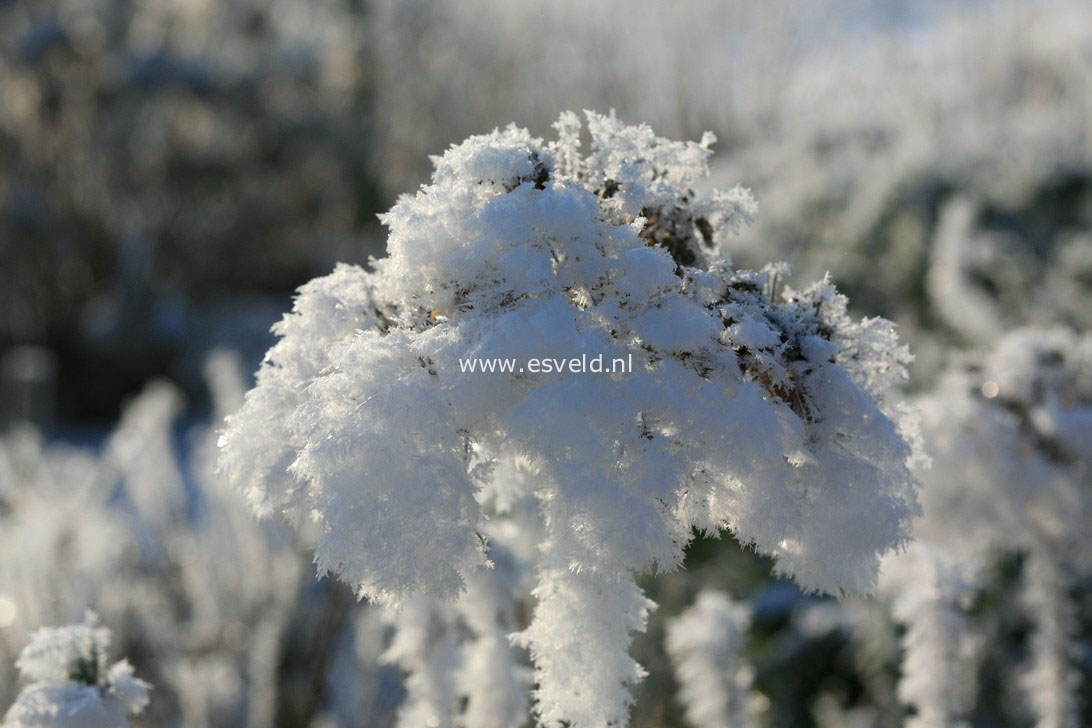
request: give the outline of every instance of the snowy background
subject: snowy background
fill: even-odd
[[[154,690],[135,726],[417,726],[422,685],[446,684],[429,671],[457,671],[465,633],[486,634],[478,612],[391,614],[358,601],[341,581],[314,578],[314,533],[254,517],[246,498],[213,470],[223,417],[237,411],[296,289],[342,263],[364,265],[387,252],[387,231],[375,217],[431,178],[430,155],[512,122],[550,140],[560,111],[595,109],[672,139],[718,138],[700,192],[742,184],[759,204],[754,224],[718,244],[743,269],[787,261],[787,284],[800,289],[829,272],[855,316],[884,316],[916,357],[898,395],[916,405],[932,469],[916,468],[924,513],[914,545],[884,565],[876,597],[841,599],[805,594],[767,558],[724,538],[699,537],[687,547],[682,570],[638,577],[637,584],[658,605],[629,651],[649,674],[633,686],[633,726],[980,726],[1078,726],[1092,723],[1092,230],[1092,6],[1084,0],[737,2],[426,0],[10,0],[0,3],[0,597],[0,711],[13,703],[31,673],[15,662],[37,628],[80,623],[92,608],[111,632],[110,663],[125,657]],[[535,603],[516,554],[506,587],[511,632],[525,627]],[[455,706],[470,690],[458,681],[507,679],[478,663],[448,682]],[[452,721],[475,728],[514,711],[499,704],[485,717],[460,714]],[[517,649],[509,694],[522,690],[530,660]]]

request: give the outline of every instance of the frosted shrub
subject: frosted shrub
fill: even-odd
[[[436,159],[432,183],[399,201],[382,219],[390,229],[387,255],[369,271],[346,265],[304,286],[239,413],[231,417],[222,441],[221,470],[246,493],[258,512],[318,523],[316,565],[353,585],[360,596],[398,609],[423,595],[442,601],[455,599],[490,562],[493,541],[533,559],[535,608],[530,624],[518,637],[535,661],[536,711],[544,726],[625,724],[631,699],[625,686],[640,681],[644,671],[626,654],[631,633],[643,629],[651,603],[633,581],[633,573],[677,567],[694,529],[714,533],[729,527],[739,541],[774,557],[780,570],[810,590],[855,594],[872,588],[881,554],[903,543],[917,505],[907,460],[912,453],[884,391],[904,376],[908,355],[884,320],[853,321],[829,280],[796,292],[782,285],[784,269],[734,270],[721,245],[756,212],[750,194],[739,188],[698,197],[692,189],[706,171],[712,140],[679,144],[589,111],[590,152],[582,149],[577,115],[561,115],[557,141],[545,142],[516,127],[469,139]],[[461,370],[460,359],[573,357],[585,353],[634,361],[628,374],[483,374]],[[505,528],[513,519],[536,527]]]
[[[1000,555],[1024,553],[1022,601],[1034,627],[1024,685],[1038,726],[1078,726],[1073,645],[1077,621],[1069,590],[1089,574],[1092,554],[1088,525],[1092,520],[1092,491],[1088,488],[1092,462],[1092,337],[1061,329],[1022,329],[1008,332],[986,358],[965,357],[948,371],[935,392],[921,400],[924,430],[934,459],[933,467],[922,471],[924,516],[914,530],[918,542],[884,569],[896,598],[896,617],[908,623],[902,697],[919,708],[919,725],[936,725],[927,715],[953,722],[971,707],[965,687],[973,680],[973,643],[960,608],[980,582],[983,568]]]
[[[82,623],[63,627],[39,629],[18,659],[17,666],[24,680],[29,682],[5,716],[2,728],[129,728],[127,716],[139,714],[149,703],[148,684],[136,678],[132,668],[125,659],[110,666],[106,657],[111,632],[99,626],[97,616],[88,612]]]
[[[694,605],[667,626],[667,650],[675,666],[675,671],[688,721],[696,728],[750,728],[755,725],[753,714],[755,707],[751,690],[753,671],[743,654],[751,619],[748,605],[736,603],[724,593],[707,590],[700,593]]]

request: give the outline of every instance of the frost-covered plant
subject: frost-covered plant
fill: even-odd
[[[213,427],[199,426],[190,431],[189,456],[179,454],[173,426],[183,404],[179,392],[168,383],[154,382],[128,405],[118,426],[106,438],[102,453],[51,442],[32,431],[16,431],[0,439],[0,574],[0,656],[9,664],[37,627],[76,620],[90,607],[116,628],[115,637],[159,689],[149,720],[162,721],[173,715],[192,728],[221,724],[267,726],[276,718],[281,652],[298,599],[307,560],[290,530],[277,523],[257,523],[243,497],[212,474],[217,435]],[[207,362],[216,422],[241,403],[245,387],[238,361],[231,353],[218,352]],[[7,664],[0,664],[0,701],[13,700],[16,681]]]
[[[60,624],[80,619],[85,610],[92,606],[112,616],[119,611],[126,591],[120,584],[118,564],[124,551],[126,529],[121,517],[108,506],[114,473],[93,452],[60,444],[46,444],[40,434],[31,430],[17,430],[0,438],[0,555],[0,597],[5,613],[0,632],[0,701],[12,700],[17,682],[9,667],[34,630],[46,624]]]
[[[541,518],[533,619],[520,638],[536,663],[536,710],[543,725],[626,723],[630,685],[644,673],[626,653],[631,632],[643,629],[650,604],[633,581],[634,572],[677,567],[694,528],[715,533],[726,527],[809,589],[844,593],[871,589],[881,554],[905,541],[916,504],[908,446],[883,391],[903,377],[908,356],[885,320],[850,321],[844,300],[827,280],[797,293],[782,286],[778,266],[756,272],[733,269],[720,244],[754,214],[754,203],[743,189],[697,196],[692,187],[706,173],[710,142],[682,144],[589,112],[590,153],[581,149],[579,118],[565,113],[556,125],[560,139],[547,143],[516,127],[469,139],[437,158],[432,184],[401,200],[382,220],[389,226],[388,257],[373,262],[374,272],[346,265],[304,286],[239,413],[231,417],[222,441],[221,471],[246,492],[258,512],[319,523],[316,565],[355,586],[359,595],[396,608],[421,595],[454,600],[476,572],[489,567],[489,528],[513,517],[511,504],[528,504]],[[586,353],[633,360],[630,373],[594,376],[464,373],[459,360],[498,357],[522,360]]]
[[[434,728],[455,728],[454,718],[457,708],[455,677],[458,660],[458,648],[450,609],[424,595],[408,600],[400,614],[388,613],[398,626],[394,638],[385,655],[385,659],[396,663],[409,674],[406,683],[407,696],[398,710],[398,726],[430,726]]]
[[[128,716],[140,714],[149,702],[149,685],[135,677],[132,667],[126,659],[109,665],[107,654],[111,634],[108,629],[100,627],[97,615],[88,611],[82,623],[61,627],[39,629],[22,652],[16,664],[24,680],[28,683],[4,717],[3,728],[129,728]]]
[[[977,641],[962,608],[972,590],[965,579],[962,555],[947,552],[927,542],[915,542],[900,556],[885,561],[882,585],[891,595],[893,617],[907,626],[903,641],[904,654],[898,691],[900,700],[916,712],[906,720],[906,728],[930,728],[938,726],[965,726],[972,707],[976,685],[976,655]]]
[[[213,474],[216,427],[199,427],[190,433],[191,461],[177,457],[171,428],[181,408],[181,395],[171,384],[153,383],[125,409],[121,422],[109,439],[106,458],[117,463],[125,493],[134,508],[127,522],[141,551],[129,577],[133,595],[129,609],[139,624],[140,638],[158,657],[156,666],[164,672],[156,681],[178,698],[178,711],[186,724],[197,726],[227,721],[257,728],[274,721],[278,698],[277,672],[284,635],[297,598],[304,565],[293,538],[280,524],[255,522],[243,499]],[[213,396],[213,424],[217,424],[241,402],[245,385],[236,355],[218,350],[206,362],[206,374]],[[225,554],[241,554],[241,558],[225,558]]]
[[[1092,336],[1061,329],[1023,328],[1007,333],[987,357],[966,356],[949,369],[935,392],[920,400],[923,428],[935,464],[921,472],[923,517],[914,529],[918,543],[884,569],[896,595],[896,616],[908,622],[903,697],[918,706],[920,716],[944,716],[951,722],[969,706],[954,703],[969,667],[959,661],[962,627],[959,605],[988,561],[1004,554],[1026,553],[1023,571],[1026,613],[1035,627],[1024,684],[1038,726],[1078,726],[1073,644],[1076,625],[1070,589],[1089,574],[1092,552],[1087,523],[1092,522],[1092,495],[1088,478],[1092,468]]]
[[[1092,457],[1092,336],[1063,329],[1020,328],[1005,335],[986,358],[965,357],[951,368],[934,393],[921,399],[922,426],[935,466],[922,471],[924,516],[914,535],[931,542],[956,544],[962,553],[982,556],[998,549],[1060,548],[1059,558],[1072,565],[1081,564],[1092,546],[1083,530],[1092,500],[1086,481]]]
[[[247,383],[238,354],[231,350],[215,350],[208,358],[203,369],[212,397],[213,409],[210,424],[190,431],[191,453],[187,470],[201,497],[200,515],[167,529],[167,539],[176,557],[179,596],[170,601],[189,604],[188,617],[178,622],[162,645],[165,650],[185,649],[186,654],[175,659],[171,673],[180,694],[191,701],[182,710],[194,724],[218,724],[217,715],[245,715],[247,728],[259,728],[275,723],[278,704],[279,668],[290,619],[296,607],[307,564],[293,534],[281,524],[256,522],[243,498],[214,473],[216,442],[225,417],[240,407]],[[227,691],[217,676],[229,675],[236,691]],[[148,615],[152,630],[164,624],[156,615]],[[225,558],[225,554],[242,554],[242,558]]]
[[[104,459],[110,464],[135,512],[130,523],[143,550],[155,552],[146,555],[147,560],[167,558],[164,534],[171,524],[185,517],[188,505],[183,475],[174,450],[172,426],[184,407],[182,395],[175,386],[165,381],[154,381],[126,405],[119,423],[107,440]]]
[[[749,728],[755,725],[754,716],[753,671],[744,654],[751,618],[750,607],[744,603],[738,603],[722,592],[706,590],[699,593],[696,602],[679,617],[668,623],[666,648],[673,662],[679,687],[679,697],[685,707],[687,720],[696,728]]]
[[[514,648],[507,636],[515,627],[515,594],[519,594],[515,558],[494,547],[490,554],[494,569],[477,571],[469,577],[465,591],[456,604],[456,609],[471,635],[460,650],[464,667],[459,674],[458,691],[467,699],[462,725],[486,728],[504,728],[523,724],[526,720],[528,671],[518,664]]]
[[[514,628],[515,561],[495,543],[490,555],[495,564],[493,569],[475,571],[468,580],[466,589],[454,605],[423,595],[412,597],[399,609],[383,609],[384,620],[394,628],[393,640],[382,658],[404,670],[406,695],[397,712],[397,725],[401,728],[420,726],[462,726],[477,728],[511,728],[525,724],[527,712],[526,669],[518,664],[508,635]]]

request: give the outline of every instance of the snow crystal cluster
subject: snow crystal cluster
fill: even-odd
[[[934,393],[920,399],[923,433],[930,444],[933,467],[921,470],[923,518],[915,525],[915,544],[885,565],[884,586],[893,593],[895,616],[908,624],[906,666],[901,690],[904,701],[918,706],[918,725],[955,724],[967,711],[976,668],[974,628],[967,624],[963,607],[982,581],[982,573],[998,555],[1023,554],[1023,606],[1034,627],[1029,661],[1023,680],[1031,710],[1042,726],[1078,726],[1074,643],[1076,620],[1070,589],[1090,574],[1092,543],[1087,534],[1092,518],[1092,336],[1063,329],[1024,328],[1010,331],[985,358],[966,355],[948,370]]]
[[[694,186],[706,173],[712,135],[695,144],[660,139],[649,129],[588,112],[586,132],[575,113],[560,116],[557,141],[545,142],[514,126],[464,141],[436,159],[432,183],[399,201],[382,219],[389,228],[388,255],[368,269],[345,265],[303,287],[241,408],[222,436],[220,468],[260,512],[318,524],[316,566],[354,585],[361,597],[407,611],[415,599],[453,600],[489,566],[497,545],[523,555],[537,601],[529,627],[517,637],[535,661],[536,711],[543,725],[624,725],[631,700],[624,686],[640,680],[644,672],[626,653],[631,632],[642,630],[651,605],[633,581],[633,573],[677,567],[694,529],[712,533],[729,528],[738,540],[770,555],[806,589],[848,594],[872,589],[881,555],[905,542],[917,505],[903,425],[884,393],[904,376],[908,354],[886,320],[850,320],[844,299],[827,280],[797,292],[783,285],[784,269],[734,270],[722,246],[757,210],[750,194],[740,188],[696,196]],[[604,375],[463,372],[460,359],[577,357],[584,353],[633,360],[633,372]]]
[[[132,666],[124,659],[109,666],[107,656],[111,632],[99,626],[97,616],[88,612],[82,623],[61,627],[39,629],[22,652],[16,664],[24,680],[29,682],[7,713],[2,724],[4,728],[129,728],[127,716],[139,714],[149,703],[149,685],[135,677]]]

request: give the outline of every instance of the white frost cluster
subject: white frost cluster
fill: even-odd
[[[771,556],[806,589],[841,593],[871,590],[881,555],[904,542],[917,509],[908,442],[884,391],[903,378],[908,355],[888,321],[849,319],[845,299],[825,280],[799,292],[783,286],[783,266],[757,272],[733,269],[720,244],[755,214],[755,203],[744,189],[696,196],[694,188],[707,171],[711,134],[700,143],[669,142],[648,129],[588,112],[589,151],[581,147],[582,124],[574,113],[561,115],[557,141],[545,142],[514,126],[464,141],[436,159],[432,182],[382,216],[390,231],[387,257],[373,262],[374,272],[345,265],[303,287],[239,412],[230,418],[221,442],[221,468],[260,511],[319,523],[316,564],[356,587],[360,596],[396,607],[422,595],[450,601],[490,562],[490,537],[502,542],[506,520],[532,515],[541,523],[532,552],[538,576],[534,617],[520,639],[535,659],[539,719],[546,725],[625,722],[628,696],[620,686],[641,679],[641,669],[626,655],[629,633],[642,628],[650,604],[633,582],[633,573],[677,567],[694,529],[715,533],[729,527],[739,540]],[[584,354],[633,360],[631,373],[603,375],[462,372],[459,359],[572,357]],[[572,685],[604,686],[573,700]]]
[[[743,654],[751,621],[751,610],[746,604],[738,603],[722,592],[706,590],[699,593],[696,602],[679,617],[668,623],[666,648],[675,666],[680,698],[685,707],[687,720],[696,728],[751,728],[754,724],[755,703],[752,691],[753,670]]]
[[[960,608],[989,559],[1005,554],[1024,553],[1024,607],[1035,628],[1024,685],[1039,726],[1075,727],[1078,723],[1073,643],[1076,624],[1069,589],[1091,571],[1092,543],[1087,525],[1092,522],[1092,490],[1088,489],[1092,466],[1092,336],[1063,329],[1024,328],[1008,332],[987,357],[967,357],[949,370],[935,392],[920,400],[923,434],[929,443],[934,466],[921,472],[923,517],[915,527],[916,544],[885,565],[884,581],[895,597],[895,617],[908,623],[902,698],[918,707],[920,725],[952,724],[969,706],[958,692],[973,676],[974,663],[967,663],[969,638]]]
[[[948,544],[963,553],[980,555],[1001,549],[1059,549],[1058,557],[1073,565],[1088,564],[1092,549],[1086,528],[1092,515],[1092,494],[1087,485],[1092,466],[1092,336],[1063,329],[1021,328],[1006,334],[987,357],[959,362],[946,375],[935,392],[920,400],[923,428],[935,466],[922,472],[921,497],[925,515],[914,536],[936,543]]]
[[[129,728],[127,716],[139,714],[149,703],[148,684],[136,678],[131,665],[125,659],[108,666],[107,653],[111,632],[99,626],[97,616],[89,612],[81,623],[62,627],[38,629],[16,663],[23,679],[29,682],[5,716],[2,728]]]

